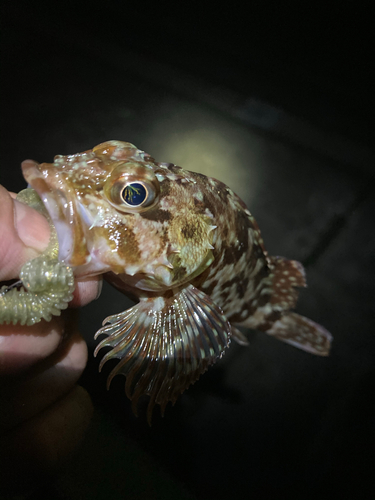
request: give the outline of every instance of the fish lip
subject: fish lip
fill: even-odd
[[[75,240],[74,227],[75,222],[73,206],[76,204],[72,193],[67,188],[67,183],[62,174],[53,164],[39,164],[31,160],[26,160],[21,164],[23,176],[31,188],[35,190],[41,199],[47,211],[56,230],[59,247],[59,260],[71,265],[74,255]]]

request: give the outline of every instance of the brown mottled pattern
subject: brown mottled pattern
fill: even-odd
[[[297,296],[295,286],[304,286],[297,281],[278,288],[277,293],[271,288],[274,278],[269,276],[273,266],[268,257],[256,222],[240,198],[221,182],[198,173],[190,172],[170,163],[158,163],[151,157],[129,143],[109,141],[81,154],[55,157],[55,164],[41,164],[28,175],[29,182],[41,182],[42,175],[46,179],[44,187],[39,186],[39,191],[57,192],[62,191],[70,204],[74,205],[74,227],[73,236],[74,248],[68,264],[78,266],[85,264],[90,269],[87,258],[89,254],[107,270],[126,275],[149,275],[148,282],[153,282],[152,289],[163,289],[189,282],[189,275],[199,288],[209,294],[223,310],[230,321],[242,323],[259,308],[269,304],[284,303],[286,309],[294,304]],[[156,176],[160,191],[154,205],[138,213],[120,212],[107,201],[102,190],[115,170],[129,164],[140,181],[146,174]],[[68,219],[61,202],[56,198],[60,211],[58,216],[61,220]],[[209,267],[205,273],[205,262],[211,248],[213,258],[208,259]],[[258,326],[266,321],[266,313]],[[173,258],[177,251],[179,259]],[[273,314],[273,310],[269,310],[268,315]]]
[[[205,189],[204,198],[204,203],[215,215],[213,222],[218,227],[215,231],[213,243],[215,260],[210,267],[210,271],[204,282],[198,283],[202,290],[207,292],[222,308],[230,321],[245,319],[239,316],[251,299],[251,291],[256,288],[258,275],[263,278],[268,275],[268,261],[256,222],[248,211],[244,207],[243,203],[229,188],[219,181],[210,178],[207,184],[207,178],[195,173],[195,177],[201,185],[201,190]]]
[[[157,163],[153,158],[129,143],[118,141],[109,141],[81,154],[56,157],[54,163],[24,167],[24,176],[41,197],[55,226],[59,241],[59,258],[74,269],[76,275],[85,276],[107,272],[111,282],[129,296],[138,298],[140,303],[123,313],[107,318],[109,325],[98,331],[110,336],[97,347],[111,346],[112,350],[103,357],[101,366],[112,357],[121,359],[109,378],[120,372],[127,376],[126,389],[135,404],[141,394],[150,394],[149,419],[154,403],[160,404],[162,409],[192,383],[224,352],[232,336],[243,342],[231,324],[260,329],[277,338],[315,354],[328,355],[331,336],[323,327],[290,312],[297,300],[299,287],[305,286],[304,270],[298,262],[267,255],[257,223],[240,198],[222,182],[168,163]],[[132,182],[143,185],[146,196],[138,205],[126,203],[123,192]],[[133,386],[132,379],[140,381]]]

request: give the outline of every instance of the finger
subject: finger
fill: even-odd
[[[30,375],[26,380],[15,381],[4,386],[0,390],[0,429],[10,428],[36,415],[59,399],[74,386],[86,366],[87,358],[87,346],[75,326],[68,322],[65,331],[69,332],[69,337],[61,344],[59,349],[35,368],[35,373]]]
[[[0,325],[0,376],[15,376],[24,372],[37,363],[51,355],[58,347],[62,340],[64,328],[63,319],[67,313],[63,313],[63,317],[53,317],[51,321],[47,322],[43,320],[36,324],[31,326],[12,325]],[[102,278],[95,277],[77,283],[74,300],[69,304],[74,307],[82,306],[99,296],[102,282]]]
[[[2,237],[0,241],[0,281],[10,280],[18,277],[20,269],[25,262],[37,256],[45,249],[48,244],[50,231],[48,222],[45,217],[32,208],[21,203],[14,199],[15,194],[7,192],[5,188],[0,185],[0,226],[2,233]],[[93,300],[100,294],[101,284],[101,276],[92,277],[78,280],[71,305],[74,307],[82,306]]]
[[[100,275],[83,279],[79,279],[76,283],[76,287],[73,294],[73,300],[69,304],[70,307],[81,307],[98,298],[101,292],[102,286],[102,276]]]
[[[90,422],[93,410],[91,400],[86,390],[79,386],[75,386],[71,391],[41,413],[10,432],[3,441],[0,458],[0,482],[4,489],[7,485],[14,491],[14,484],[18,485],[40,480],[40,476],[50,472],[63,463],[80,443]]]
[[[62,317],[55,317],[49,322],[43,321],[31,326],[9,325],[2,325],[0,328],[0,376],[15,376],[20,374],[50,355],[57,349],[62,340],[64,328]]]
[[[13,199],[4,187],[0,185],[0,226],[1,230],[0,249],[0,281],[13,279],[18,277],[22,265],[27,261],[35,257],[43,251],[48,244],[50,231],[48,222],[43,216],[33,209]]]

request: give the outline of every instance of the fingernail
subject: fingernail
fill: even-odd
[[[49,239],[49,223],[43,216],[33,209],[14,199],[15,215],[15,227],[19,237],[24,244],[39,251],[43,251],[47,247]]]

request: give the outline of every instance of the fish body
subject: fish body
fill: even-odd
[[[304,269],[300,263],[280,257],[268,257],[257,223],[241,199],[227,186],[218,180],[188,171],[169,163],[158,163],[150,156],[128,142],[108,141],[86,152],[68,156],[56,156],[53,164],[24,164],[23,171],[25,179],[40,197],[56,230],[59,247],[59,261],[72,270],[76,277],[104,274],[107,280],[139,303],[122,313],[107,318],[96,335],[106,334],[95,352],[105,346],[113,348],[102,358],[100,368],[109,359],[119,359],[108,380],[119,373],[126,375],[126,393],[132,399],[134,411],[139,397],[146,393],[150,396],[149,419],[155,403],[160,404],[163,412],[168,401],[175,402],[178,396],[224,353],[232,337],[244,344],[247,340],[235,325],[258,329],[314,354],[327,355],[332,337],[323,327],[291,311],[296,304],[299,287],[305,287]]]

